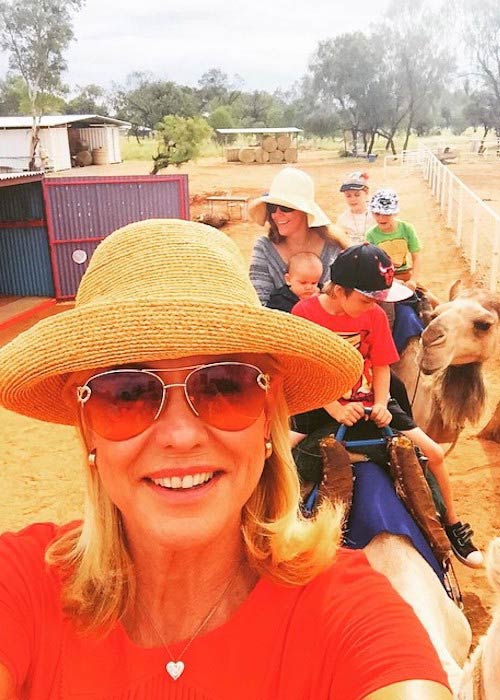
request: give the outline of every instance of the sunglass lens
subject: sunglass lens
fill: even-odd
[[[229,431],[237,431],[245,429],[254,423],[261,414],[265,406],[266,392],[258,383],[258,379],[262,372],[256,368],[248,365],[235,363],[222,363],[217,365],[201,367],[190,374],[186,382],[186,388],[191,404],[200,418],[210,425],[219,429]]]
[[[109,440],[118,441],[129,439],[139,434],[148,428],[153,422],[157,413],[161,406],[163,395],[163,386],[158,377],[139,371],[119,370],[92,378],[87,384],[91,391],[90,397],[84,405],[83,415],[90,428],[102,437]]]
[[[293,208],[275,204],[269,204],[267,205],[269,213],[274,214],[278,209],[282,212],[285,213],[289,213],[296,210],[293,209]]]

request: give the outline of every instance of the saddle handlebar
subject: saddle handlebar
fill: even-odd
[[[345,441],[343,439],[349,426],[340,425],[336,433],[335,437],[337,441],[342,443],[347,448],[363,448],[375,446],[385,445],[388,438],[393,437],[393,430],[388,426],[380,429],[382,432],[382,437],[370,439]],[[365,415],[369,416],[372,411],[371,407],[365,407],[364,409]]]

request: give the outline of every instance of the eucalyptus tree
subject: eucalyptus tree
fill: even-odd
[[[10,69],[21,76],[26,86],[33,121],[30,154],[30,169],[35,169],[36,150],[39,140],[39,128],[43,105],[41,98],[44,94],[58,95],[65,91],[60,77],[66,68],[64,53],[74,37],[72,19],[72,13],[82,8],[84,0],[0,0],[0,46],[8,53]]]

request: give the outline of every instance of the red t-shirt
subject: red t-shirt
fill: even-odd
[[[103,639],[79,636],[60,610],[60,586],[56,572],[43,564],[46,546],[60,531],[52,524],[36,524],[18,533],[0,536],[0,662],[6,665],[22,688],[22,696],[42,700],[207,700],[358,700],[379,688],[406,679],[426,679],[447,685],[446,677],[428,637],[411,609],[395,592],[387,580],[370,567],[363,553],[341,549],[334,564],[307,586],[283,586],[261,579],[243,604],[226,624],[195,639],[184,656],[185,672],[176,682],[166,674],[165,665],[170,659],[165,648],[141,648],[132,643],[120,623]],[[174,656],[182,651],[184,643],[171,645]]]
[[[362,355],[364,359],[364,367],[362,375],[356,385],[339,400],[344,403],[351,401],[361,402],[368,407],[374,403],[373,386],[373,377],[372,366],[387,366],[397,361],[399,356],[393,340],[386,314],[380,307],[376,305],[356,318],[343,314],[330,314],[322,306],[317,296],[296,303],[292,310],[292,314],[300,316],[335,332],[352,344]]]

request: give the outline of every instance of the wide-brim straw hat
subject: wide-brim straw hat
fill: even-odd
[[[249,203],[249,217],[261,226],[265,225],[267,218],[267,204],[271,203],[288,207],[307,213],[309,227],[327,226],[332,222],[315,201],[315,189],[313,179],[306,173],[296,168],[286,167],[279,172],[273,180],[269,192]]]
[[[79,287],[74,308],[45,319],[20,335],[0,350],[0,404],[13,411],[45,421],[64,424],[76,424],[76,407],[68,406],[63,397],[63,389],[70,373],[131,363],[181,358],[193,355],[218,355],[244,353],[268,354],[277,361],[283,374],[284,390],[290,415],[321,406],[337,398],[356,383],[362,368],[361,356],[347,343],[332,332],[301,318],[262,307],[248,276],[247,267],[236,245],[223,233],[203,224],[178,220],[148,220],[125,226],[109,236],[97,247]]]

